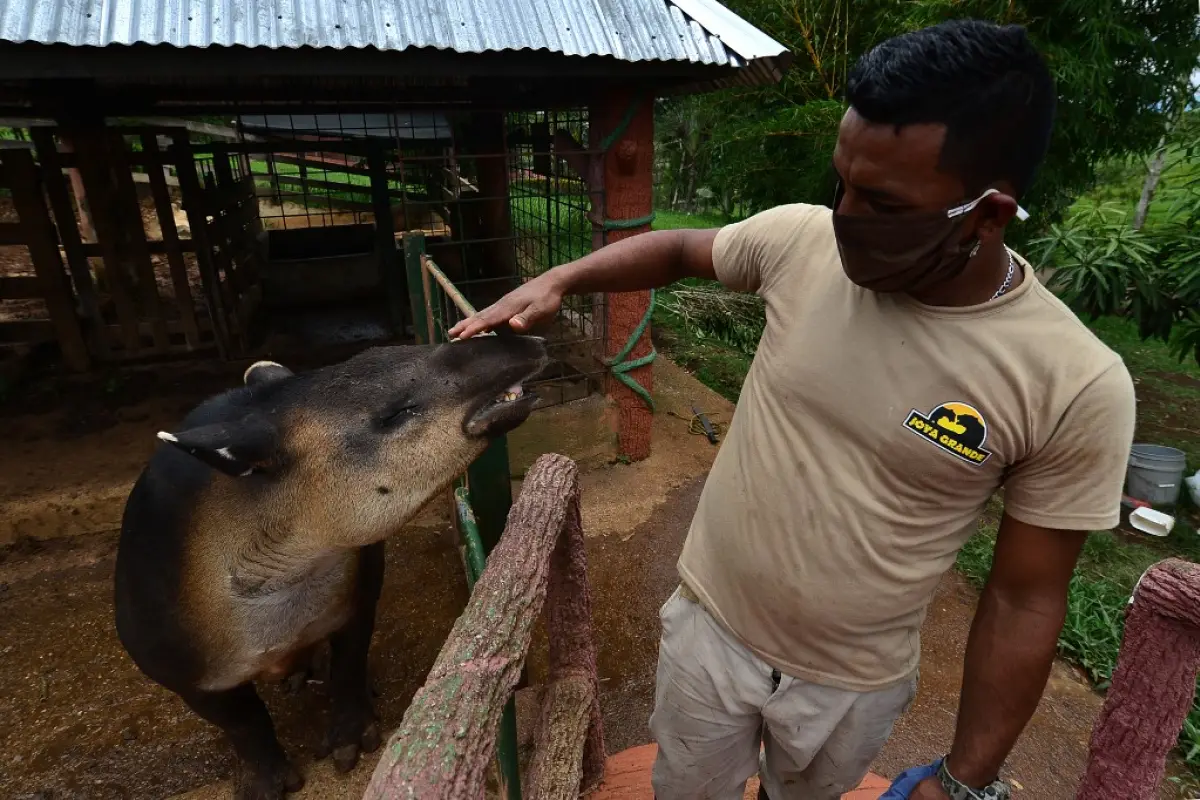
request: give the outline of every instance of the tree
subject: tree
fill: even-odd
[[[710,180],[716,193],[729,192],[746,212],[785,202],[829,202],[834,184],[828,162],[844,105],[845,78],[859,55],[887,37],[951,18],[977,18],[1024,25],[1046,56],[1058,84],[1059,108],[1047,163],[1024,201],[1041,226],[1060,218],[1073,200],[1093,183],[1097,166],[1114,157],[1149,155],[1160,140],[1170,112],[1163,101],[1200,60],[1200,15],[1193,0],[911,0],[727,0],[727,5],[796,53],[796,63],[779,85],[755,90],[736,89],[692,100],[710,111],[705,142]]]
[[[1171,104],[1167,109],[1168,117],[1167,126],[1159,142],[1148,163],[1147,172],[1133,220],[1133,227],[1139,230],[1144,226],[1150,206],[1153,200],[1166,165],[1169,141],[1177,126],[1183,121],[1185,113],[1195,104],[1197,92],[1200,88],[1191,75],[1169,99]]]

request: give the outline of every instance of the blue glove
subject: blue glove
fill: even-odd
[[[917,785],[928,778],[936,776],[941,765],[943,759],[939,758],[931,764],[922,766],[912,767],[898,775],[889,788],[878,800],[906,800]]]

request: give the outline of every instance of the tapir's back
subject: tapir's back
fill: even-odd
[[[150,677],[171,689],[194,684],[203,670],[203,658],[194,648],[195,637],[185,629],[180,592],[185,583],[184,566],[191,520],[204,489],[214,477],[212,469],[174,448],[160,445],[134,485],[124,509],[115,570],[115,607],[117,632],[122,643],[139,667]],[[201,404],[184,419],[184,425],[209,423],[238,413],[229,392]]]

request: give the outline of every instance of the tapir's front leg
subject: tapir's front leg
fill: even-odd
[[[380,746],[380,734],[374,710],[367,661],[374,626],[377,603],[382,589],[384,569],[384,542],[360,548],[357,575],[355,608],[353,618],[330,638],[330,694],[332,701],[331,727],[321,751],[320,757],[332,752],[335,768],[346,773],[356,765],[360,752],[373,752]]]
[[[281,800],[287,792],[299,791],[304,785],[304,778],[289,762],[278,740],[268,710],[251,683],[222,692],[187,692],[180,695],[197,714],[222,729],[230,740],[238,760],[234,778],[234,799],[239,800]]]

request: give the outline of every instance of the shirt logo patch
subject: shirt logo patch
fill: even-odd
[[[948,402],[940,405],[927,415],[915,409],[911,411],[904,425],[908,430],[955,457],[974,466],[982,466],[993,454],[984,447],[987,438],[988,426],[981,413],[973,406],[960,402]]]

